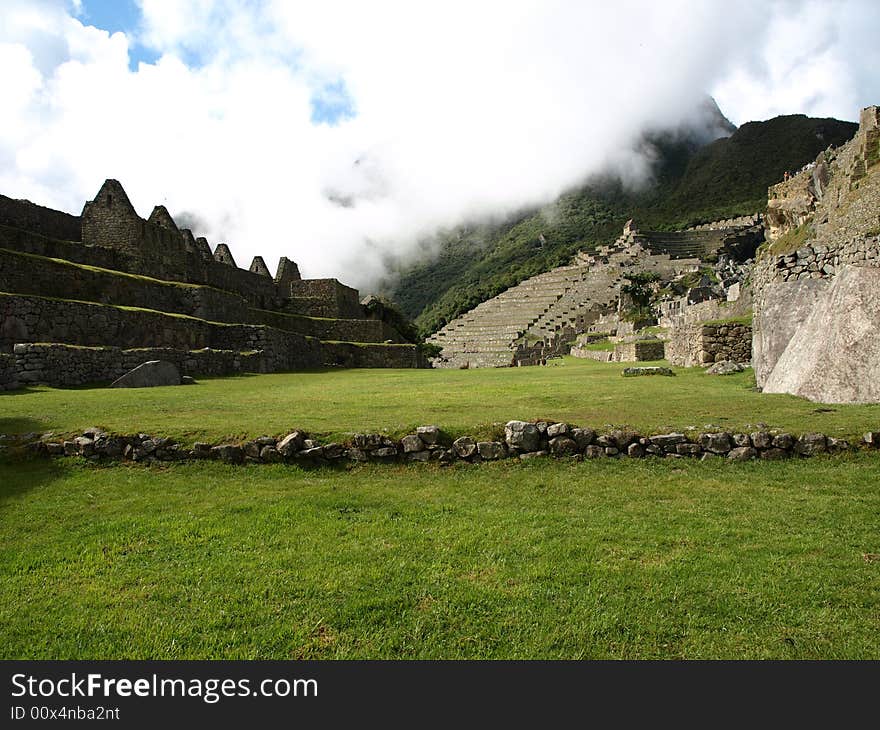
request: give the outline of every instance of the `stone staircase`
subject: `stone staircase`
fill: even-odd
[[[562,339],[584,331],[603,313],[614,307],[626,274],[636,271],[655,271],[665,278],[670,278],[684,269],[700,264],[698,259],[675,259],[667,254],[655,255],[636,244],[602,248],[596,256],[579,253],[572,265],[560,267],[526,280],[464,314],[426,340],[443,348],[440,357],[434,361],[434,367],[445,368],[503,367],[533,361],[536,342],[539,353],[556,351]],[[529,348],[529,355],[522,355],[524,346]]]

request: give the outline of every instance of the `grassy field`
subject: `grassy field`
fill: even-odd
[[[752,371],[725,377],[706,376],[701,369],[676,369],[677,377],[621,378],[622,365],[567,358],[543,367],[465,370],[334,370],[199,380],[198,386],[130,390],[101,388],[57,389],[38,387],[0,395],[0,434],[46,431],[65,433],[95,425],[118,433],[147,432],[176,438],[184,442],[283,434],[300,427],[322,437],[337,439],[359,431],[385,431],[398,436],[421,424],[435,423],[454,435],[465,433],[487,435],[498,432],[502,423],[512,419],[560,420],[601,429],[607,425],[628,426],[644,432],[691,429],[751,429],[761,423],[798,432],[821,431],[833,436],[850,437],[880,428],[880,405],[825,407],[788,395],[765,395],[755,391]]]
[[[497,463],[453,468],[368,466],[346,473],[279,466],[233,467],[218,463],[97,467],[73,460],[19,462],[0,466],[0,657],[16,658],[880,658],[880,458],[865,454],[788,462],[743,464],[639,461]]]

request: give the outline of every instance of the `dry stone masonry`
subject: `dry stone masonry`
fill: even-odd
[[[268,372],[334,365],[349,367],[425,367],[419,347],[399,334],[382,308],[361,306],[358,292],[334,279],[303,280],[295,262],[282,257],[274,280],[261,257],[255,257],[248,271],[238,268],[227,244],[219,244],[213,252],[205,239],[178,227],[166,208],[157,205],[146,221],[138,216],[119,181],[107,180],[93,200],[86,203],[80,217],[0,196],[0,390],[37,382],[68,386],[111,381],[148,359],[151,352],[189,374],[231,374],[245,371]]]
[[[147,434],[127,435],[109,434],[98,428],[89,428],[77,436],[59,440],[48,434],[25,443],[24,448],[52,456],[79,456],[91,460],[126,460],[141,462],[189,460],[217,460],[232,463],[287,463],[307,467],[367,463],[435,462],[442,465],[464,462],[476,463],[510,459],[528,460],[543,457],[565,458],[574,460],[615,458],[722,459],[732,462],[800,458],[851,451],[859,448],[880,449],[880,432],[867,432],[858,444],[816,433],[794,435],[785,431],[761,428],[748,432],[665,433],[645,436],[625,428],[615,429],[605,433],[564,423],[515,421],[508,422],[497,440],[480,440],[467,435],[452,440],[437,425],[426,425],[398,440],[382,434],[355,434],[345,442],[322,443],[304,431],[294,430],[279,438],[266,436],[242,442],[216,444],[196,443],[190,448],[170,439]]]

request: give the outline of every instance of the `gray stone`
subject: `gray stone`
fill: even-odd
[[[779,460],[789,458],[790,456],[789,452],[785,450],[777,448],[769,448],[760,452],[760,458],[766,460]]]
[[[249,441],[242,445],[245,456],[254,459],[259,459],[261,449],[259,445],[254,441]]]
[[[788,433],[781,433],[775,436],[774,436],[772,444],[774,448],[785,450],[791,450],[796,442],[794,436]]]
[[[572,439],[565,435],[560,435],[551,439],[549,443],[550,450],[553,454],[558,456],[574,454],[578,452],[578,447],[576,442]]]
[[[622,372],[623,377],[651,376],[655,375],[664,376],[675,376],[675,373],[669,368],[657,366],[651,367],[631,367],[625,368]]]
[[[406,458],[408,461],[427,462],[431,456],[431,452],[427,450],[411,452],[406,453]]]
[[[231,463],[241,463],[244,459],[244,453],[240,445],[227,445],[214,446],[211,450],[214,457],[223,461]]]
[[[548,438],[552,440],[558,436],[561,436],[569,433],[569,426],[564,423],[555,423],[548,426],[546,434]]]
[[[638,443],[633,443],[629,445],[627,451],[627,455],[631,458],[643,458],[645,455],[645,447]]]
[[[195,385],[196,381],[193,377],[189,376],[182,376],[180,385]]]
[[[522,421],[509,421],[505,427],[505,440],[508,447],[520,452],[534,452],[538,450],[540,443],[540,433],[536,425]]]
[[[701,462],[714,461],[718,461],[721,457],[717,454],[710,452],[704,452],[700,460]]]
[[[863,443],[871,448],[876,448],[880,447],[880,432],[866,432],[863,437]]]
[[[691,443],[682,443],[676,445],[676,453],[685,456],[697,456],[702,453],[702,449],[699,444]]]
[[[425,425],[417,428],[417,434],[426,445],[433,445],[438,443],[441,435],[441,431],[439,427],[435,425]]]
[[[466,459],[471,457],[477,452],[477,445],[473,438],[467,436],[456,439],[453,443],[453,449],[460,458]]]
[[[751,447],[738,447],[731,449],[727,457],[730,461],[748,461],[757,458],[758,454],[757,450]]]
[[[730,434],[724,432],[719,433],[708,433],[700,435],[699,442],[704,451],[709,451],[718,454],[728,453],[733,447],[731,440]]]
[[[822,403],[880,403],[880,339],[877,335],[880,318],[880,269],[852,266],[844,266],[794,333],[764,385],[764,393],[788,393]]]
[[[548,457],[548,452],[543,450],[531,452],[521,453],[518,458],[524,461],[533,459],[537,458]]]
[[[706,369],[705,374],[712,375],[728,375],[744,371],[744,367],[738,363],[728,360],[723,360],[718,362]]]
[[[653,445],[663,449],[670,446],[674,447],[678,444],[687,442],[687,438],[684,434],[678,433],[673,433],[669,434],[663,434],[652,436],[648,438],[649,442]]]
[[[592,443],[595,438],[595,431],[587,428],[576,428],[571,430],[570,436],[577,444],[579,452],[583,450]]]
[[[810,279],[796,282],[777,282],[769,284],[763,288],[762,295],[763,306],[755,308],[753,323],[753,347],[752,359],[757,385],[763,388],[794,334],[811,313],[828,286],[827,281]]]
[[[748,447],[752,446],[750,438],[748,434],[740,433],[736,433],[732,435],[732,439],[734,446],[739,447]]]
[[[506,454],[503,444],[493,441],[489,441],[485,442],[477,442],[477,450],[480,456],[481,457],[486,460],[495,460],[503,458]]]
[[[322,450],[322,454],[326,459],[335,460],[345,457],[346,449],[342,444],[336,443],[331,443],[324,446]]]
[[[768,449],[772,446],[773,438],[769,432],[763,431],[751,433],[751,441],[755,448],[762,449]]]
[[[629,445],[639,440],[639,435],[632,431],[621,429],[615,429],[608,435],[613,445],[622,452],[624,452],[628,449]]]
[[[597,459],[605,456],[605,449],[600,446],[588,446],[584,451],[584,456],[588,459]]]
[[[347,458],[351,461],[360,462],[368,462],[368,452],[358,448],[353,447],[348,449],[346,454]]]
[[[181,385],[181,377],[177,367],[172,363],[159,360],[151,360],[138,366],[125,374],[112,383],[111,387],[118,388],[136,388]]]
[[[803,434],[798,440],[795,446],[795,451],[800,454],[806,456],[811,456],[820,453],[825,453],[827,444],[825,435],[820,433],[810,433],[808,434]]]
[[[353,437],[353,443],[356,448],[369,451],[388,446],[385,442],[388,440],[380,434],[355,434]]]
[[[276,463],[281,461],[283,457],[279,451],[273,446],[264,446],[260,451],[260,456],[261,460],[270,463]]]
[[[406,435],[401,441],[404,453],[410,453],[419,452],[425,450],[425,443],[419,435]]]
[[[305,435],[302,431],[296,430],[286,436],[278,443],[276,448],[281,455],[286,458],[290,458],[303,448]]]
[[[371,455],[379,459],[391,459],[395,458],[398,454],[398,450],[394,446],[390,447],[385,447],[373,450],[371,453]]]

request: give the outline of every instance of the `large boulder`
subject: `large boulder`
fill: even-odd
[[[824,403],[880,403],[880,269],[846,266],[840,272],[793,336],[764,384],[764,393],[789,393]]]
[[[158,360],[154,360],[143,363],[122,376],[112,383],[111,387],[118,388],[137,388],[176,385],[181,385],[181,376],[176,366],[170,362]]]
[[[752,336],[752,361],[757,385],[763,387],[795,333],[811,314],[829,285],[823,279],[807,279],[798,281],[770,283],[763,289],[761,306],[755,308]]]

